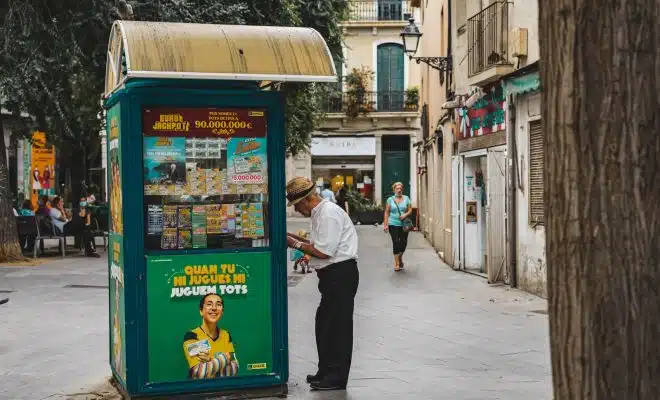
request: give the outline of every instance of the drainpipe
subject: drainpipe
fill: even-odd
[[[451,0],[447,0],[447,15],[448,25],[447,23],[448,31],[447,30],[448,37],[447,56],[451,61],[452,57],[452,14]],[[446,75],[446,87],[445,85],[446,93],[445,100],[448,101],[454,100],[453,96],[450,98],[451,89],[453,81],[453,60],[452,63],[452,67],[447,70]]]
[[[512,287],[517,287],[517,209],[516,205],[517,183],[517,162],[516,139],[515,135],[516,127],[516,109],[514,104],[516,96],[509,94],[507,97],[507,104],[508,112],[506,128],[507,155],[508,165],[507,206],[507,225],[508,253],[510,256],[508,267],[509,285]]]

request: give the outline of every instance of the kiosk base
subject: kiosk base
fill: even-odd
[[[118,384],[116,380],[112,378],[112,383],[117,389],[125,400],[226,400],[253,399],[273,397],[286,398],[288,393],[288,385],[284,384],[276,386],[260,388],[252,388],[236,389],[217,392],[189,393],[185,394],[147,395],[136,395],[132,396],[127,393],[122,386]]]

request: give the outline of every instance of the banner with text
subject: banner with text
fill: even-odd
[[[148,108],[143,110],[143,135],[152,136],[211,137],[265,137],[266,131],[266,121],[265,110],[257,109],[207,108]]]

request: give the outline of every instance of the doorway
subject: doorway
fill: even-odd
[[[383,136],[382,141],[382,158],[381,169],[382,173],[381,198],[383,203],[391,196],[393,195],[392,186],[395,182],[399,182],[403,183],[404,194],[411,197],[410,188],[410,140],[408,136]]]
[[[506,197],[505,166],[505,146],[497,147],[464,153],[453,160],[453,182],[456,194],[453,198],[453,229],[457,232],[454,236],[454,267],[487,278],[490,284],[504,279],[506,250],[505,207]]]
[[[487,272],[487,256],[486,235],[487,229],[485,179],[487,175],[487,152],[483,150],[464,155],[461,181],[462,191],[462,241],[461,245],[462,250],[463,270],[485,276]]]

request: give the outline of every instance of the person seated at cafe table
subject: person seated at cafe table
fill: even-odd
[[[36,211],[36,215],[39,216],[49,216],[50,214],[50,210],[51,206],[49,203],[49,196],[47,195],[41,195],[38,200],[38,207]]]
[[[91,230],[91,214],[86,208],[86,197],[80,198],[79,209],[75,214],[69,216],[65,210],[63,205],[62,198],[58,196],[53,199],[50,214],[51,220],[57,231],[66,236],[80,236],[82,237],[86,255],[89,257],[99,258],[100,256],[95,249],[93,236]]]

